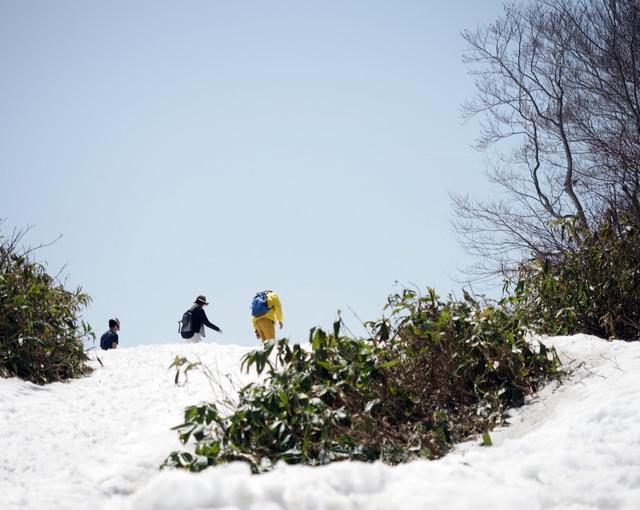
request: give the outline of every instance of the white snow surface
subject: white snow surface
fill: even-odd
[[[493,447],[480,447],[478,438],[458,446],[452,453],[437,461],[417,461],[393,467],[378,463],[342,462],[320,467],[278,465],[270,474],[251,475],[248,467],[240,462],[195,473],[157,469],[169,452],[180,448],[176,433],[169,428],[180,423],[184,406],[218,398],[256,377],[240,373],[240,359],[247,347],[211,344],[146,346],[98,353],[104,366],[98,366],[92,375],[69,383],[56,383],[42,387],[15,379],[0,379],[0,509],[172,509],[277,510],[410,509],[640,509],[640,343],[610,342],[584,335],[544,339],[545,343],[555,346],[572,373],[561,385],[550,383],[521,408],[513,411],[510,425],[491,432]],[[215,388],[201,372],[192,371],[186,384],[174,385],[175,370],[167,370],[176,355],[203,361],[217,376],[225,392]]]

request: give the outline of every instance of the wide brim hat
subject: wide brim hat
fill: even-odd
[[[197,304],[208,305],[209,305],[209,303],[204,295],[199,295],[194,302]]]

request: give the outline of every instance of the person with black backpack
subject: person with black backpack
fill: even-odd
[[[222,334],[222,330],[217,326],[209,321],[203,307],[209,304],[205,296],[199,295],[196,299],[193,306],[183,314],[183,318],[179,323],[179,331],[182,337],[191,343],[199,343],[205,335],[205,331],[204,327],[206,326]]]
[[[279,296],[271,290],[264,290],[256,294],[252,301],[251,307],[252,313],[252,319],[256,337],[264,342],[271,339],[275,339],[276,335],[275,330],[275,322],[279,322],[279,328],[283,329],[283,319],[282,308]]]

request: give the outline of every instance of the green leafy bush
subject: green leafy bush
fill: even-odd
[[[32,260],[30,251],[19,251],[17,247],[18,235],[0,242],[0,377],[16,376],[40,384],[63,380],[89,373],[83,340],[95,337],[89,325],[77,318],[80,312],[90,301],[90,297],[79,289],[72,292],[65,290],[62,284],[48,274],[43,265]]]
[[[242,366],[266,373],[265,382],[246,385],[240,392],[237,407],[225,413],[213,402],[186,408],[184,423],[176,428],[183,443],[195,440],[193,453],[181,451],[171,452],[164,465],[196,470],[239,459],[248,462],[254,472],[268,471],[277,460],[315,465],[346,459],[371,461],[379,459],[392,464],[419,457],[436,458],[445,454],[454,443],[477,433],[484,433],[484,443],[491,444],[487,430],[502,421],[505,408],[519,404],[545,380],[558,375],[558,359],[554,351],[526,341],[524,329],[507,300],[493,305],[477,301],[466,293],[464,300],[442,302],[432,290],[424,297],[411,290],[389,297],[390,318],[369,324],[372,334],[367,340],[340,335],[341,321],[335,323],[331,335],[315,328],[311,330],[309,350],[290,343],[285,339],[271,341],[244,357]]]
[[[605,338],[617,338],[637,341],[640,337],[640,225],[635,216],[631,214],[616,215],[608,213],[595,233],[587,235],[580,247],[573,251],[567,251],[559,258],[553,260],[538,258],[523,264],[515,290],[523,320],[527,321],[535,331],[548,334],[572,334],[580,332],[596,335]]]

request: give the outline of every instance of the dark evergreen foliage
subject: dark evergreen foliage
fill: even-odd
[[[79,319],[79,313],[90,301],[90,297],[79,289],[69,291],[53,277],[49,275],[43,265],[33,260],[31,250],[19,250],[18,243],[22,234],[18,234],[9,239],[0,239],[0,377],[16,376],[40,384],[70,379],[90,372],[84,347],[84,340],[94,338],[90,326]]]
[[[640,340],[640,222],[637,215],[630,213],[616,214],[612,211],[607,214],[593,233],[587,234],[581,246],[574,251],[565,251],[561,256],[553,258],[537,258],[522,265],[519,280],[515,288],[523,317],[534,331],[547,334],[563,334],[586,333],[606,338],[616,338],[628,340]],[[575,228],[572,223],[564,223],[569,228]]]

